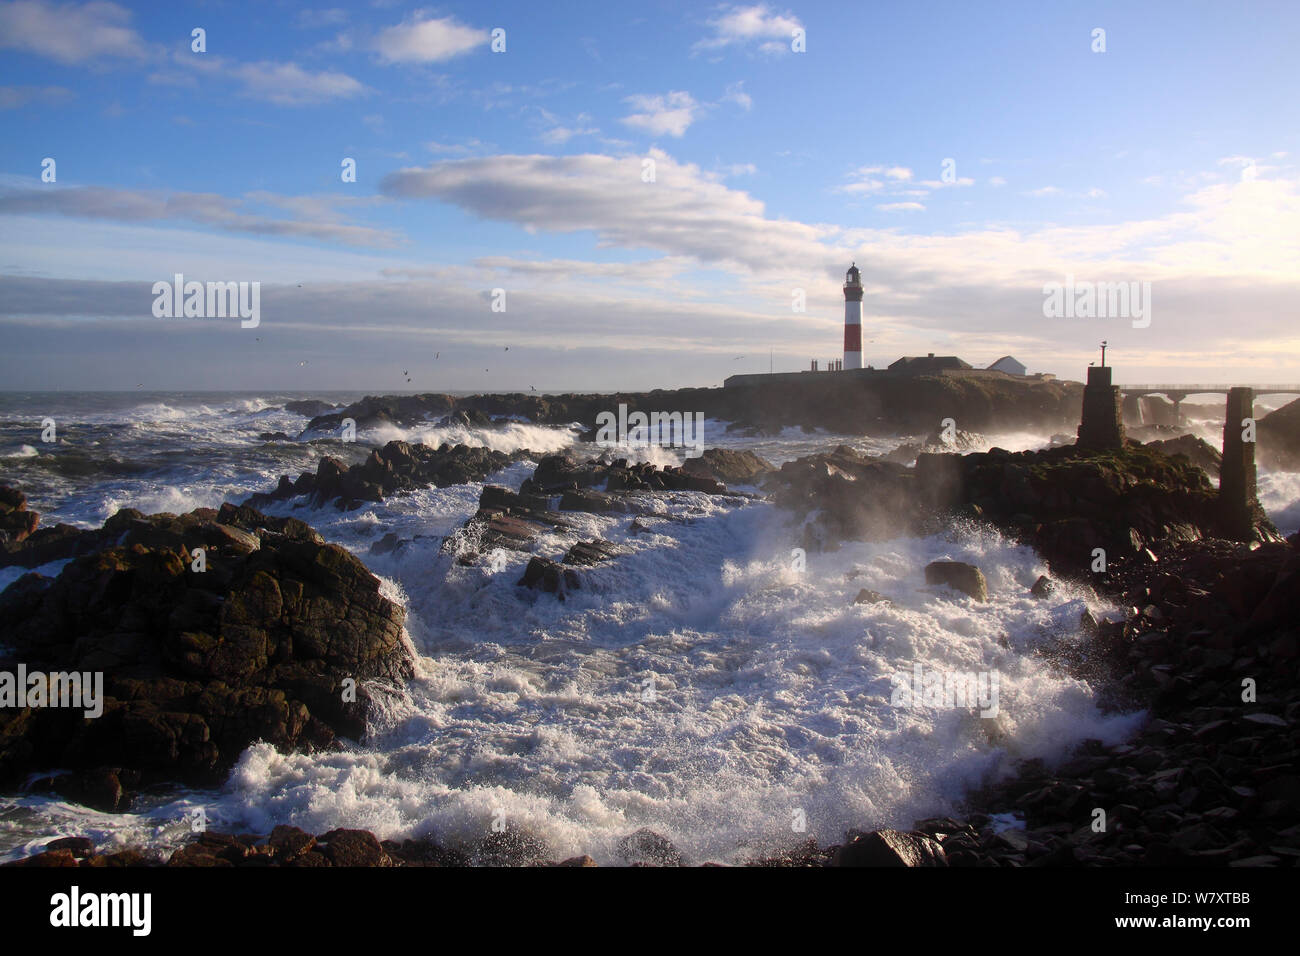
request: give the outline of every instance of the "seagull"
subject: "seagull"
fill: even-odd
[[[530,386],[530,388],[532,391],[536,391],[536,387],[534,386]]]
[[[305,360],[301,361],[300,360],[299,367],[301,367],[305,366],[309,363]]]
[[[746,356],[738,356],[733,359],[733,361],[742,359]]]
[[[436,352],[435,355],[435,359],[439,358],[440,356],[440,352]]]

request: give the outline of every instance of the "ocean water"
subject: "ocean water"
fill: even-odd
[[[368,737],[332,754],[287,754],[257,744],[243,754],[225,787],[149,794],[129,814],[103,814],[30,792],[0,795],[0,859],[20,856],[61,835],[88,835],[105,844],[172,849],[188,835],[188,815],[200,806],[214,829],[263,833],[284,822],[318,833],[339,826],[367,828],[386,839],[431,835],[448,845],[473,845],[501,821],[544,842],[555,859],[586,852],[602,863],[616,863],[618,839],[645,825],[674,841],[689,861],[743,861],[805,841],[838,842],[850,830],[899,825],[953,809],[967,787],[1004,772],[1021,757],[1060,758],[1085,737],[1117,742],[1134,732],[1143,714],[1102,714],[1093,686],[1061,673],[1056,650],[1077,639],[1079,612],[1118,613],[1091,592],[1066,590],[1040,602],[1026,593],[1045,566],[1034,553],[980,527],[950,529],[945,535],[857,544],[797,561],[798,528],[764,500],[685,493],[647,496],[652,534],[631,535],[629,516],[571,515],[578,531],[542,537],[537,553],[558,558],[576,538],[605,537],[626,549],[616,560],[582,572],[583,588],[564,601],[515,586],[529,556],[502,551],[485,567],[461,567],[438,544],[475,512],[482,484],[415,492],[348,513],[278,503],[272,511],[301,518],[360,557],[407,610],[407,631],[419,654],[416,679],[374,713]],[[0,480],[21,485],[45,521],[97,526],[118,507],[178,511],[236,501],[332,454],[356,461],[391,437],[552,452],[576,443],[576,430],[515,423],[493,428],[418,428],[358,434],[358,444],[261,441],[259,432],[300,433],[308,419],[283,410],[289,395],[9,396],[0,396]],[[969,707],[892,706],[895,675],[910,675],[919,663],[925,672],[997,674],[997,717],[981,718]],[[746,440],[709,421],[705,445],[751,449],[777,463],[842,442],[879,454],[902,442],[789,430],[776,437]],[[991,599],[984,605],[924,583],[923,566],[940,558],[971,561],[988,576]],[[1300,475],[1260,474],[1261,499],[1281,526],[1300,524]],[[989,435],[987,444],[1020,449],[1046,444],[1046,435]],[[390,531],[412,542],[397,552],[371,557],[368,546]],[[40,419],[52,416],[67,442],[51,451],[40,440]],[[487,480],[516,488],[534,463],[520,462]],[[891,604],[853,605],[862,587],[881,592]],[[672,449],[630,449],[633,456],[680,461]],[[22,572],[0,571],[0,587]]]

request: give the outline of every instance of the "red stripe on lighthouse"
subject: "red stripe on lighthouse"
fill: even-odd
[[[857,324],[846,324],[844,328],[844,351],[849,352],[861,352],[861,326]]]

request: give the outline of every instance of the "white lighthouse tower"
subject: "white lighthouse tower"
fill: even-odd
[[[863,368],[862,359],[862,343],[861,328],[863,289],[859,271],[854,263],[847,272],[844,288],[845,306],[844,347],[843,368],[847,370]]]

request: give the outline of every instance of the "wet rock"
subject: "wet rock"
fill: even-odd
[[[977,601],[986,602],[988,598],[987,582],[982,572],[975,566],[964,562],[950,561],[935,561],[925,567],[925,580],[928,585],[946,585],[964,593]]]
[[[755,485],[765,475],[774,470],[772,465],[752,452],[715,448],[704,449],[701,456],[687,459],[682,466],[683,471],[730,485],[738,484]]]
[[[392,865],[376,837],[368,831],[352,829],[337,829],[320,836],[319,843],[323,845],[320,851],[331,865],[339,867],[371,867]]]
[[[1047,575],[1040,575],[1035,582],[1030,591],[1031,595],[1038,598],[1045,598],[1056,592],[1056,584]]]
[[[562,559],[564,565],[594,566],[605,561],[610,560],[622,553],[620,548],[610,542],[598,539],[589,542],[581,541],[573,545]]]
[[[926,834],[891,830],[881,830],[857,838],[840,848],[835,855],[832,865],[850,867],[939,867],[948,865],[943,846],[936,840]]]
[[[0,594],[0,617],[6,621],[6,641],[20,660],[48,671],[104,672],[103,715],[87,721],[78,710],[54,708],[0,711],[0,782],[11,783],[34,771],[67,767],[73,772],[57,784],[71,798],[112,812],[126,808],[122,769],[145,774],[144,782],[169,781],[208,785],[219,782],[241,752],[258,739],[286,750],[328,747],[337,735],[362,736],[370,693],[359,688],[356,703],[342,701],[342,680],[404,682],[414,669],[402,632],[403,610],[379,594],[379,582],[349,551],[326,543],[303,522],[227,505],[179,516],[118,512],[88,538],[112,545],[70,561],[57,577],[38,587],[26,580]],[[199,545],[208,548],[205,572],[195,572],[185,558]]]
[[[499,832],[492,832],[475,846],[472,853],[472,860],[479,865],[496,866],[521,866],[532,865],[547,858],[549,850],[545,843],[526,831],[509,827]]]
[[[580,580],[574,571],[548,559],[538,557],[534,557],[529,562],[522,577],[518,580],[517,585],[556,594],[562,599],[566,590],[576,590],[580,588]]]
[[[477,481],[513,462],[531,456],[525,449],[506,454],[481,447],[444,444],[436,449],[423,445],[412,445],[403,441],[392,441],[380,449],[373,450],[362,463],[350,466],[332,456],[321,458],[314,476],[304,475],[294,482],[282,475],[276,489],[271,492],[254,494],[244,502],[246,506],[259,507],[306,493],[313,507],[331,504],[340,509],[351,510],[366,502],[379,502],[392,495],[423,487],[443,487]]]
[[[94,850],[94,843],[87,837],[64,837],[50,842],[45,847],[46,851],[66,850],[79,860],[93,855]]]
[[[286,411],[312,418],[328,413],[336,407],[332,404],[318,399],[306,399],[287,402],[284,407]]]
[[[873,590],[865,589],[861,589],[854,600],[854,604],[877,604],[879,603],[892,604],[890,599]]]
[[[276,859],[286,864],[312,849],[316,844],[315,837],[296,827],[287,825],[277,825],[272,831],[268,840],[268,845]]]
[[[130,806],[131,801],[116,771],[108,769],[97,769],[61,775],[54,780],[54,787],[61,795],[72,801],[97,810],[110,813],[125,812]]]
[[[647,828],[643,828],[619,840],[618,849],[619,857],[627,863],[633,865],[639,864],[666,867],[682,866],[682,855],[670,840]]]

